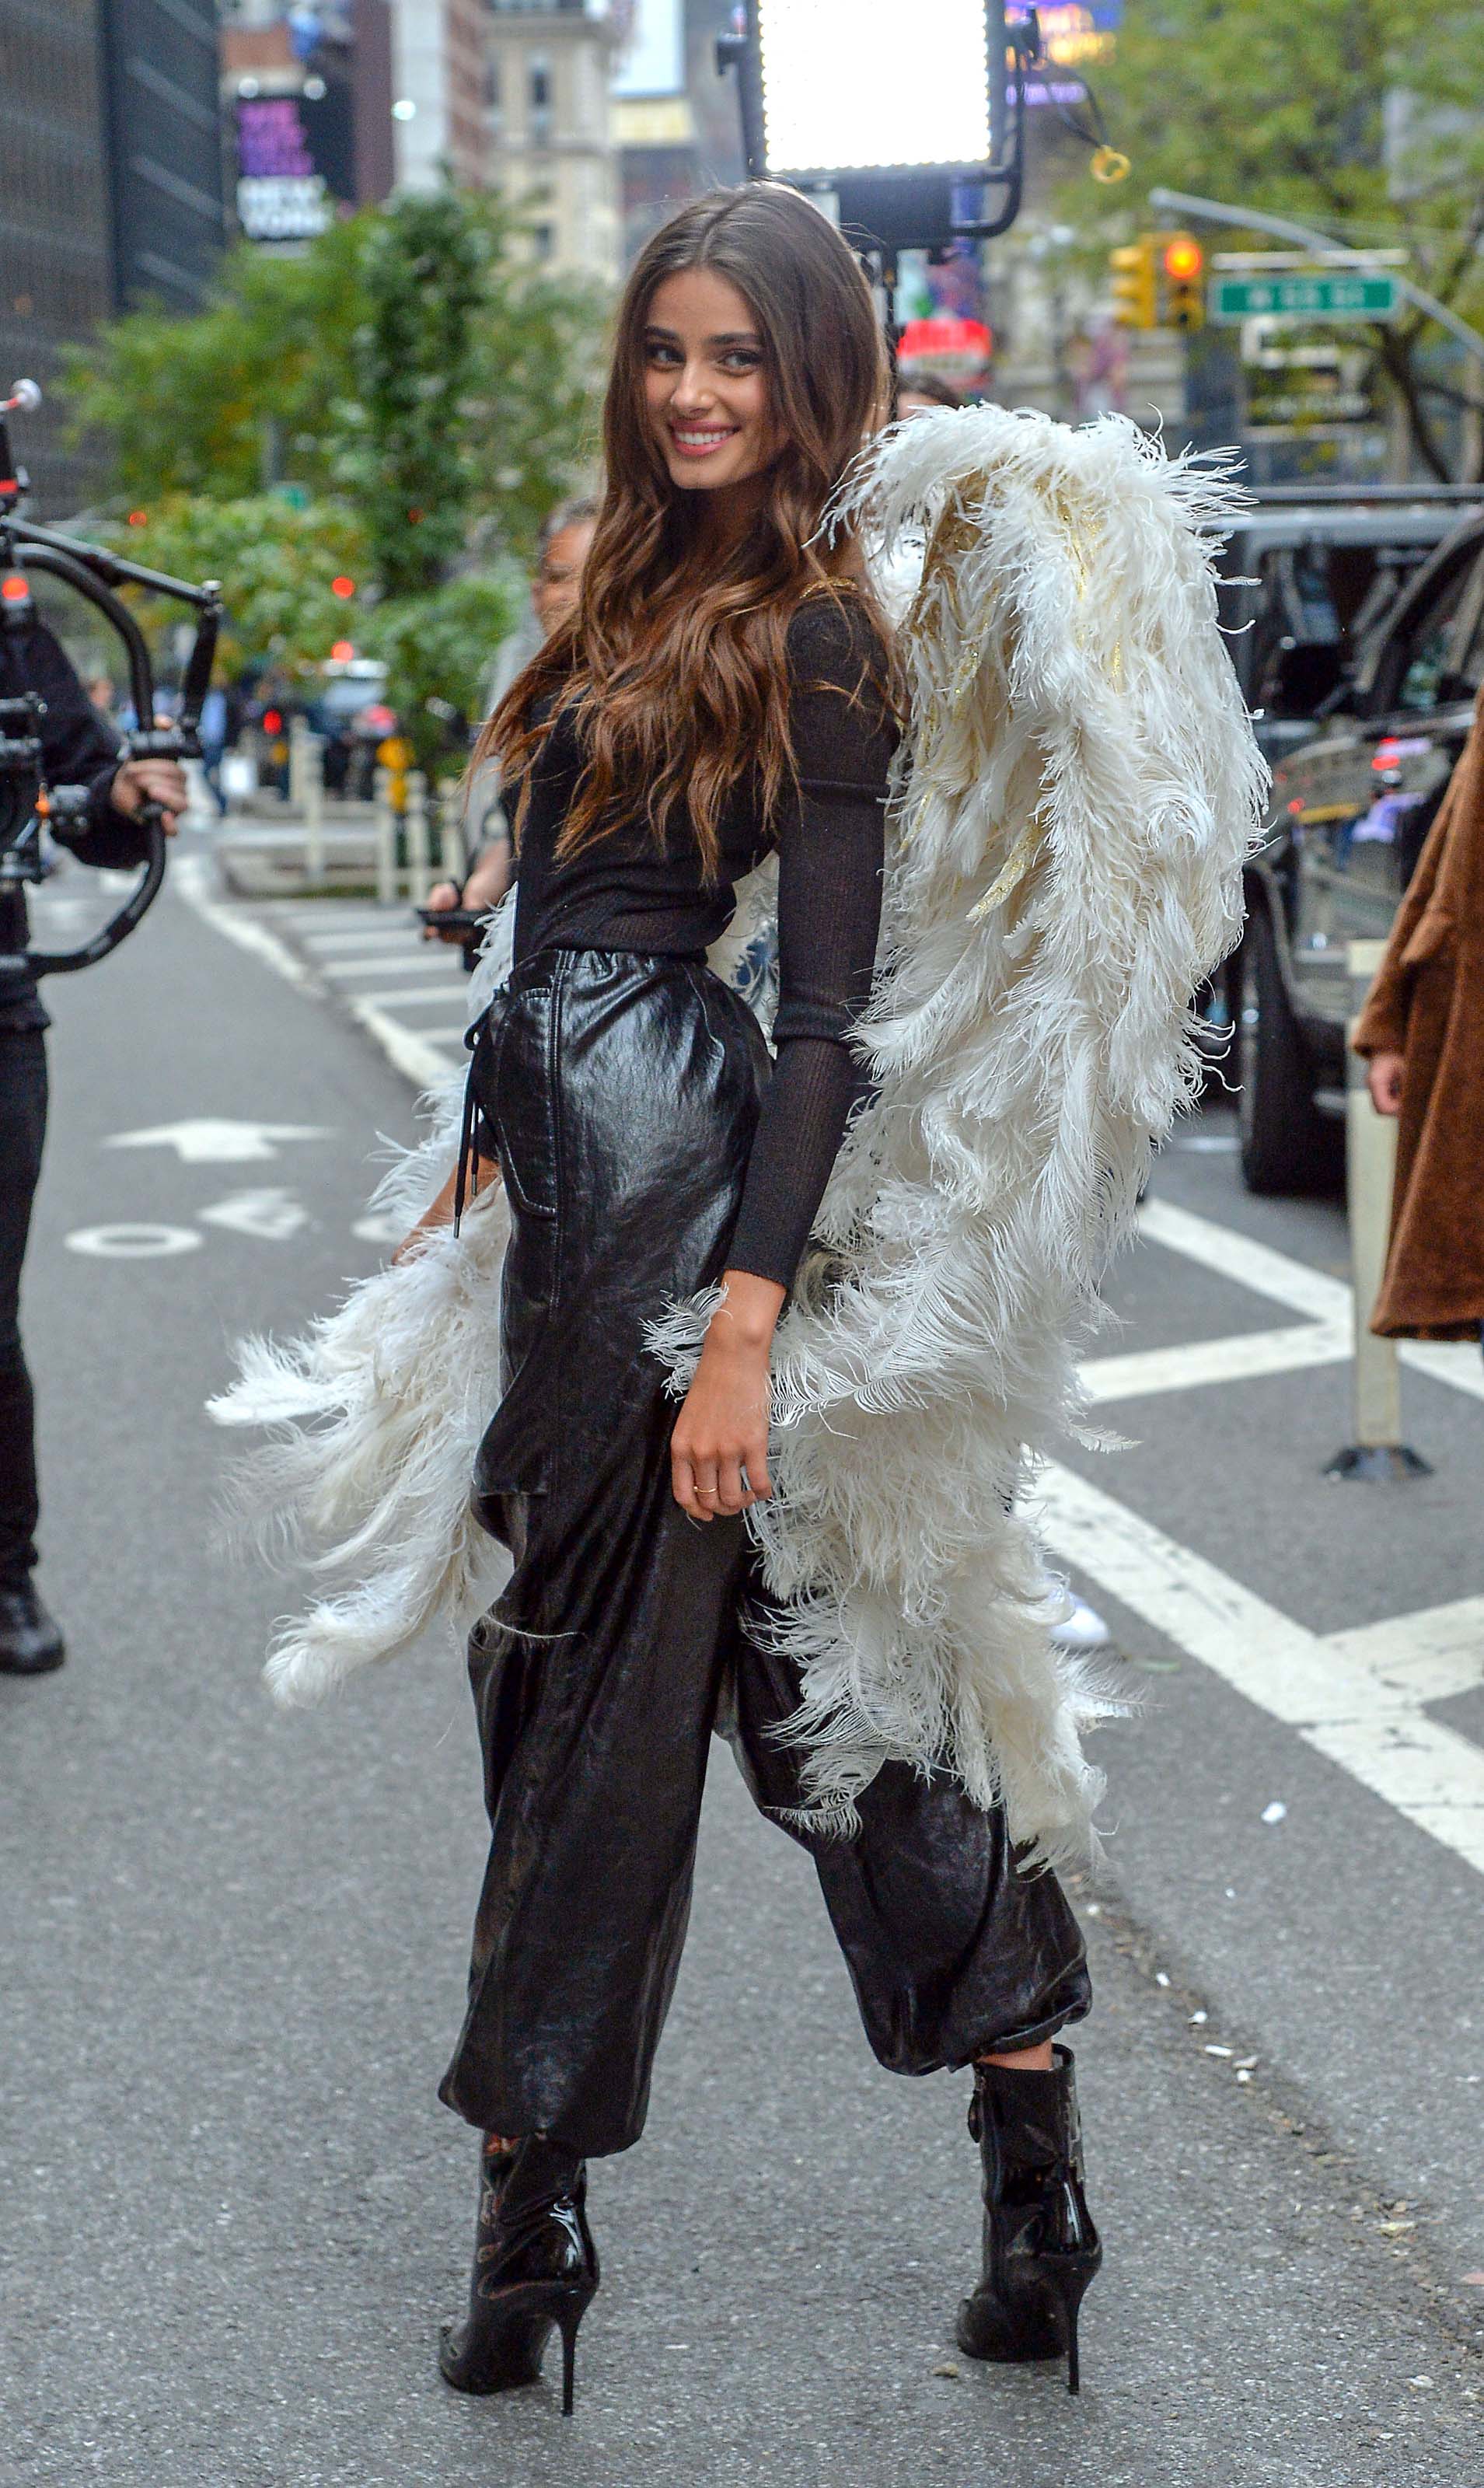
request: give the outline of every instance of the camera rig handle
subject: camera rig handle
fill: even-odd
[[[213,580],[195,586],[124,559],[107,549],[64,536],[18,516],[16,506],[27,481],[11,460],[4,407],[0,404],[0,562],[55,577],[93,607],[124,643],[136,728],[125,737],[122,758],[199,758],[199,720],[210,678],[222,610],[221,587]],[[135,616],[115,590],[132,584],[185,603],[197,612],[196,637],[185,669],[179,717],[169,727],[155,725],[154,678],[148,646]],[[72,973],[105,958],[134,929],[157,895],[164,878],[166,852],[161,807],[150,803],[136,816],[146,835],[147,851],[142,878],[121,907],[92,940],[68,950],[30,950],[26,956],[34,975]],[[45,793],[36,808],[44,818]]]

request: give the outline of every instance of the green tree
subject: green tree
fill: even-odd
[[[516,580],[468,573],[444,581],[424,594],[384,601],[370,615],[359,645],[382,659],[420,768],[433,777],[456,752],[462,763],[467,721],[483,715],[485,687],[496,648],[512,628],[520,602]]]
[[[462,552],[469,530],[483,528],[500,548],[523,554],[547,508],[573,484],[591,451],[604,306],[594,289],[542,275],[525,262],[519,214],[488,195],[451,190],[402,197],[334,226],[296,258],[279,258],[243,243],[226,257],[209,308],[189,319],[138,310],[104,325],[88,347],[71,350],[64,386],[75,432],[95,438],[109,461],[117,502],[147,507],[176,492],[239,499],[278,481],[356,497],[386,592],[420,592]]]
[[[1304,0],[1302,7],[1274,6],[1272,0],[1129,0],[1115,59],[1096,77],[1114,141],[1134,158],[1134,178],[1119,200],[1132,205],[1158,184],[1296,217],[1352,245],[1404,245],[1414,280],[1476,325],[1484,319],[1484,14],[1471,0],[1449,0],[1420,11],[1392,0]],[[1461,393],[1434,365],[1444,332],[1422,312],[1409,310],[1397,322],[1364,329],[1376,372],[1400,402],[1417,456],[1441,478],[1449,472],[1438,411]],[[1275,246],[1254,229],[1252,246]]]
[[[525,554],[547,509],[574,481],[591,447],[604,306],[593,290],[541,276],[525,259],[519,215],[495,198],[449,189],[402,197],[339,224],[294,259],[240,246],[227,257],[208,310],[188,320],[142,310],[106,324],[92,346],[72,353],[67,385],[74,426],[105,446],[118,504],[143,510],[148,527],[128,543],[154,565],[222,579],[229,608],[228,663],[268,658],[301,673],[319,664],[340,635],[388,661],[388,692],[429,767],[453,718],[475,712],[481,677],[513,611],[512,557]],[[354,606],[336,605],[328,582],[343,572],[358,581]]]
[[[354,386],[354,337],[366,310],[359,271],[367,220],[358,217],[331,227],[302,257],[281,257],[242,243],[224,259],[209,307],[190,318],[144,308],[111,320],[89,344],[65,350],[63,389],[75,432],[94,438],[109,467],[112,490],[120,504],[150,507],[166,495],[187,494],[239,499],[287,475],[318,491],[331,482],[341,402]]]
[[[190,581],[215,578],[224,583],[226,609],[220,647],[226,669],[234,673],[249,663],[271,663],[302,673],[326,659],[337,637],[357,636],[356,604],[335,596],[334,579],[364,580],[367,541],[352,513],[342,504],[322,500],[296,508],[275,493],[223,499],[177,494],[154,505],[141,527],[116,524],[105,530],[121,553]],[[140,616],[151,634],[173,631],[180,612],[145,596],[137,603]]]

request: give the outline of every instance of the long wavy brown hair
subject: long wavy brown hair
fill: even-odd
[[[493,753],[507,778],[523,778],[517,836],[532,762],[559,716],[574,717],[586,762],[558,846],[567,855],[622,823],[641,819],[661,846],[672,817],[686,812],[708,874],[716,869],[720,817],[736,786],[755,769],[765,807],[772,806],[792,771],[785,638],[793,612],[811,592],[870,602],[858,548],[846,530],[820,538],[820,520],[842,476],[886,410],[887,380],[883,344],[867,282],[848,245],[815,207],[783,185],[761,184],[714,192],[674,216],[643,249],[623,294],[603,416],[606,483],[575,615],[559,627],[512,686],[480,735],[475,761]],[[646,413],[644,330],[655,289],[675,272],[705,268],[728,279],[746,298],[761,336],[776,452],[767,471],[768,492],[747,532],[724,558],[698,558],[698,530],[707,493],[674,488]]]

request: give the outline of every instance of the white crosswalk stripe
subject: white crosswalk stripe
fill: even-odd
[[[1484,1682],[1484,1600],[1474,1599],[1331,1636],[1317,1635],[1082,1478],[1053,1466],[1040,1480],[1048,1545],[1195,1659],[1470,1865],[1484,1873],[1484,1748],[1429,1716],[1421,1705]]]

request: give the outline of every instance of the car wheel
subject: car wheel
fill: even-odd
[[[1238,1109],[1242,1173],[1247,1188],[1260,1196],[1306,1194],[1327,1185],[1332,1173],[1336,1138],[1314,1103],[1312,1068],[1282,979],[1274,932],[1270,916],[1259,906],[1248,920],[1238,960],[1237,1064],[1240,1083]]]

